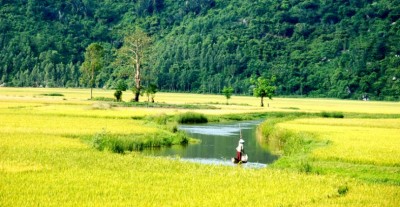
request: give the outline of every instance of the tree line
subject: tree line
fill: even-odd
[[[183,1],[161,0],[120,0],[116,1],[72,0],[62,2],[53,0],[1,0],[0,5],[0,84],[10,86],[59,87],[87,87],[89,82],[80,82],[86,49],[91,43],[98,43],[104,50],[103,58],[104,64],[93,82],[94,87],[116,88],[122,80],[130,88],[135,88],[135,77],[126,66],[115,64],[119,58],[116,51],[123,47],[125,37],[136,28],[140,28],[153,39],[152,46],[142,64],[143,71],[141,80],[144,85],[156,84],[159,90],[204,93],[221,93],[225,87],[232,87],[235,94],[253,94],[251,77],[275,77],[276,94],[316,97],[327,97],[359,99],[365,97],[381,100],[400,100],[400,8],[398,0],[357,1],[349,0],[333,1],[311,0],[256,1],[244,0],[223,1],[219,0],[193,0]]]

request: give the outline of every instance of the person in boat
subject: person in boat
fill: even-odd
[[[243,160],[242,159],[242,156],[244,152],[244,140],[241,138],[239,141],[239,143],[236,149],[237,153],[237,155],[236,159],[239,161]]]

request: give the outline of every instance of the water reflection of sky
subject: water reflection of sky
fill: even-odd
[[[261,121],[246,121],[248,122],[243,122],[239,124],[223,124],[225,125],[217,124],[197,125],[196,126],[190,125],[183,125],[179,126],[179,129],[182,130],[195,134],[202,134],[220,136],[227,136],[238,135],[240,132],[240,130],[249,129],[253,126],[257,124],[261,123]]]
[[[239,133],[239,129],[237,129],[230,127],[222,126],[224,127],[218,126],[198,126],[194,127],[186,126],[182,126],[178,128],[181,130],[182,130],[195,134],[203,134],[221,136],[229,136],[237,134],[238,131]]]

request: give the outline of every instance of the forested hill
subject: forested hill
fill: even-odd
[[[0,0],[0,84],[10,86],[79,87],[80,66],[84,60],[84,50],[90,43],[99,42],[107,51],[106,64],[96,82],[98,87],[112,87],[117,80],[125,80],[132,85],[131,75],[125,69],[114,66],[114,51],[121,46],[126,29],[140,27],[153,38],[152,52],[148,55],[147,62],[143,67],[147,73],[143,83],[155,82],[161,90],[172,91],[187,91],[199,93],[219,93],[224,86],[232,86],[236,93],[249,94],[251,86],[249,80],[251,76],[276,76],[277,95],[300,95],[316,97],[359,98],[366,94],[372,99],[399,100],[400,92],[400,0],[248,0],[64,0]]]

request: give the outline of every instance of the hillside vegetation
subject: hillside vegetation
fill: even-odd
[[[400,95],[400,2],[396,0],[357,1],[349,0],[334,1],[328,0],[284,0],[280,1],[268,0],[190,0],[184,1],[162,0],[120,0],[116,1],[102,0],[72,0],[66,1],[44,0],[0,0],[0,84],[15,86],[79,87],[80,67],[84,59],[84,50],[90,43],[99,42],[106,50],[105,65],[96,81],[97,87],[113,87],[116,81],[121,79],[126,80],[132,85],[133,76],[125,69],[114,65],[114,51],[120,47],[125,33],[137,27],[142,29],[153,38],[153,46],[143,67],[146,71],[145,83],[154,82],[163,91],[187,91],[201,93],[220,93],[224,86],[231,85],[236,93],[247,94],[251,93],[249,78],[253,75],[277,76],[277,95],[298,95],[318,97],[330,97],[359,99],[366,95],[371,99],[398,100]]]

